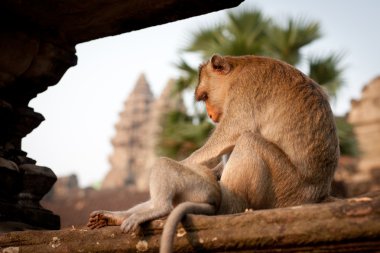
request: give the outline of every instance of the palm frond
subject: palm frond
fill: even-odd
[[[223,45],[228,44],[228,42],[223,34],[224,26],[217,26],[213,28],[203,28],[198,31],[193,33],[193,39],[190,43],[189,46],[184,49],[184,51],[191,52],[196,52],[201,53],[203,58],[207,58],[216,52],[219,52],[220,48],[223,48]]]
[[[257,10],[252,11],[232,12],[228,12],[228,21],[226,27],[225,32],[228,36],[226,37],[230,38],[230,45],[228,54],[233,55],[256,54],[262,54],[263,52],[262,47],[265,34],[265,30],[267,29],[269,23],[269,19],[265,18],[264,17],[261,12]]]
[[[334,54],[324,57],[313,57],[309,58],[309,76],[318,83],[326,88],[330,96],[335,98],[338,90],[342,86],[344,82],[342,77],[343,69],[339,65],[342,58],[342,54]]]
[[[176,67],[182,72],[182,76],[177,80],[177,84],[175,90],[177,92],[181,92],[187,89],[194,87],[197,81],[198,77],[198,69],[193,67],[189,64],[182,58],[181,58],[179,63],[175,64]]]
[[[301,61],[300,49],[304,46],[321,37],[320,31],[319,24],[315,22],[309,22],[304,19],[298,18],[300,19],[289,19],[285,27],[274,24],[267,30],[268,42],[269,42],[266,46],[266,53],[271,56],[285,61],[293,65],[295,65]]]

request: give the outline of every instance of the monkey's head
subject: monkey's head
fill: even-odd
[[[199,79],[198,84],[195,91],[195,97],[196,101],[201,101],[205,102],[208,115],[212,121],[218,123],[223,115],[223,110],[229,88],[229,78],[228,77],[231,72],[234,66],[229,62],[227,58],[215,54],[212,58],[200,66],[199,71]]]

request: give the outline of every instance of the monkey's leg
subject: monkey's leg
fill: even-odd
[[[264,161],[252,151],[244,153],[243,146],[247,149],[250,147],[243,145],[241,145],[242,148],[237,144],[229,160],[225,166],[220,180],[220,184],[222,193],[222,199],[220,207],[218,211],[219,214],[229,214],[243,212],[248,208],[259,209],[257,204],[252,205],[252,199],[261,204],[263,196],[270,196],[265,192],[271,188],[267,186],[270,177],[268,174]],[[242,142],[239,143],[241,144],[245,144]]]
[[[150,187],[149,187],[151,198],[150,205],[139,209],[122,222],[120,229],[124,232],[128,232],[136,229],[138,225],[147,221],[163,217],[169,214],[173,208],[172,203],[177,190],[177,182],[180,180],[178,174],[178,169],[177,167],[182,165],[170,159],[164,158],[159,158],[151,169],[150,182]]]
[[[125,211],[123,211],[124,214],[128,216],[134,213],[145,210],[151,206],[152,205],[152,201],[150,200],[145,202],[144,202],[136,205],[129,209]]]
[[[166,189],[165,187],[162,192],[161,190],[160,194],[156,194],[151,191],[152,199],[148,206],[143,206],[140,208],[135,209],[133,213],[127,218],[122,222],[120,227],[122,231],[126,233],[137,228],[138,225],[147,221],[152,220],[163,217],[169,214],[172,209],[173,209],[172,205],[172,201],[173,195],[169,193],[165,196],[164,196]],[[167,186],[168,182],[161,182]]]
[[[292,162],[289,157],[280,147],[266,139],[259,134],[249,134],[252,141],[251,145],[254,151],[264,161],[270,177],[270,188],[265,191],[269,191],[272,196],[272,201],[268,207],[281,207],[292,206],[301,204],[318,202],[328,195],[328,186],[315,180],[315,177],[309,177],[305,176],[305,173],[302,173],[301,168],[295,166]],[[260,183],[258,180],[256,183]]]
[[[296,204],[303,201],[303,197],[299,195],[300,189],[301,180],[294,165],[291,162],[288,157],[278,146],[259,135],[249,132],[245,132],[238,140],[230,158],[225,167],[221,180],[222,189],[226,189],[227,193],[242,199],[246,200],[249,208],[258,209],[271,208]]]
[[[222,201],[219,213],[233,213],[242,212],[248,208],[258,209],[270,205],[273,199],[271,176],[265,161],[256,150],[255,139],[255,135],[249,132],[246,132],[241,135],[237,141],[234,149],[229,159],[224,168],[220,183],[222,191]]]
[[[92,229],[100,228],[106,226],[117,226],[121,225],[124,220],[129,216],[135,212],[146,209],[151,205],[150,200],[146,202],[142,203],[135,206],[125,211],[114,211],[98,210],[91,213],[89,219],[87,226]]]
[[[123,232],[127,233],[130,231],[136,230],[139,224],[144,223],[144,222],[160,218],[165,216],[169,214],[172,209],[172,207],[171,206],[166,204],[167,203],[162,203],[162,205],[157,204],[147,210],[134,213],[125,220],[122,223],[120,228]]]

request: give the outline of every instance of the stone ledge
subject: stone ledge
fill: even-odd
[[[206,0],[201,1],[187,0],[151,0],[147,1],[135,0],[115,0],[111,1],[107,0],[87,0],[35,1],[21,0],[17,1],[11,0],[4,0],[0,2],[0,20],[16,28],[20,27],[33,26],[33,29],[39,27],[38,31],[45,34],[53,34],[70,43],[75,44],[95,39],[119,34],[152,26],[166,23],[227,8],[231,8],[240,4],[243,0]]]
[[[241,214],[218,216],[201,216],[189,215],[178,230],[175,246],[175,252],[219,252],[223,251],[238,252],[246,251],[265,252],[279,251],[284,252],[302,252],[311,250],[321,252],[372,252],[380,247],[380,192],[373,192],[364,196],[325,204],[315,204],[279,209],[256,211],[251,211]],[[0,249],[6,252],[14,247],[15,252],[154,252],[158,250],[160,236],[164,220],[156,220],[143,226],[138,235],[122,234],[118,227],[108,227],[97,230],[89,230],[85,228],[75,228],[56,231],[32,231],[7,233],[0,236]]]

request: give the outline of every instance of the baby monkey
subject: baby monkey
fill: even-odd
[[[170,214],[165,224],[161,240],[160,248],[160,252],[172,252],[174,235],[177,226],[184,215],[189,213],[210,215],[215,214],[219,207],[221,199],[221,192],[220,187],[213,172],[205,166],[200,165],[194,166],[183,166],[179,163],[168,158],[159,158],[151,170],[150,191],[151,199],[143,203],[137,205],[126,211],[95,211],[91,213],[87,226],[93,229],[111,225],[120,225],[121,230],[126,233],[135,230],[141,223],[163,217]]]

